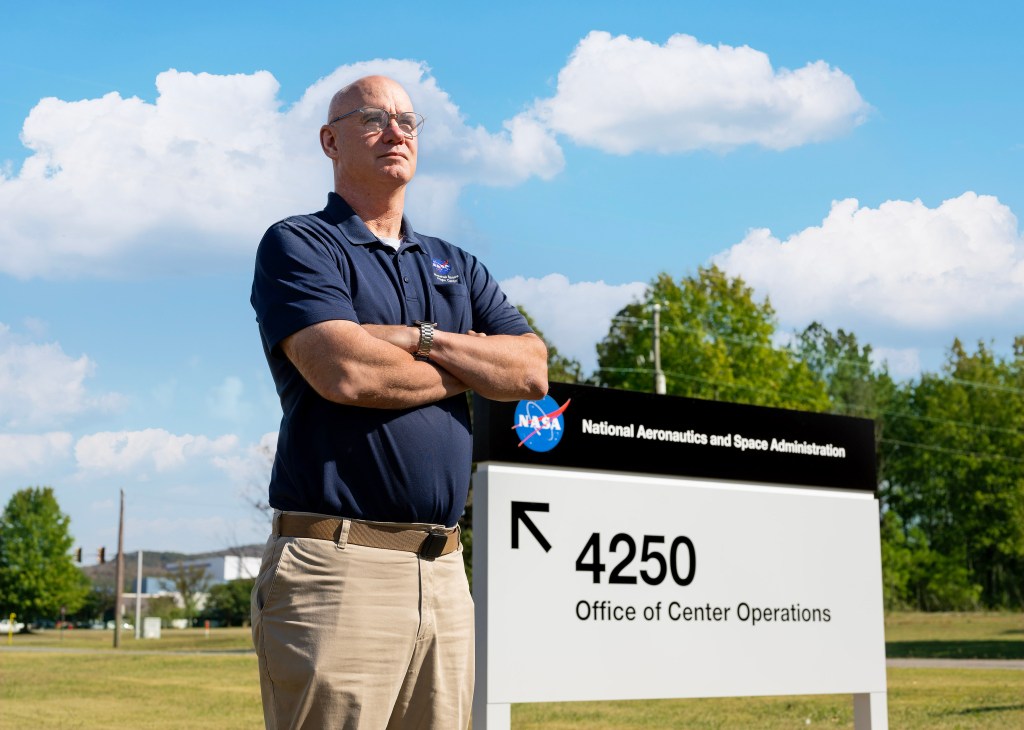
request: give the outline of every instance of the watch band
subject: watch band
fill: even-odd
[[[428,359],[433,345],[434,328],[437,326],[437,322],[428,322],[420,320],[416,320],[413,325],[419,327],[419,340],[416,352],[413,355],[418,358]]]

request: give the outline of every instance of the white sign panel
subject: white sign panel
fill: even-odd
[[[474,580],[477,586],[478,630],[484,643],[479,649],[486,703],[830,693],[884,693],[886,687],[877,501],[869,493],[559,469],[481,464],[475,482]]]

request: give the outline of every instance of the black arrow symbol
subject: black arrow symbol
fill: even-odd
[[[527,514],[530,511],[549,512],[549,503],[517,502],[512,500],[511,505],[512,533],[511,549],[519,549],[519,526],[520,520],[534,536],[545,552],[550,551],[551,545],[545,538]]]

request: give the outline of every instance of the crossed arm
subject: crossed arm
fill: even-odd
[[[324,398],[338,403],[377,408],[406,408],[430,403],[470,390],[492,400],[538,399],[547,392],[547,352],[543,341],[534,334],[487,336],[473,332],[462,334],[435,330],[433,347],[429,361],[420,361],[413,357],[419,341],[419,329],[398,325],[363,325],[343,320],[331,320],[309,326],[282,340],[282,350],[313,388]]]

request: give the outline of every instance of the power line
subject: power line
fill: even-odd
[[[999,392],[1004,392],[1016,394],[1024,394],[1024,389],[993,383],[985,383],[978,381],[968,381],[948,376],[944,380],[957,384],[980,388],[987,389]]]
[[[978,458],[987,460],[1004,461],[1009,461],[1019,463],[1024,463],[1024,459],[1010,456],[1001,453],[989,454],[978,452],[966,451],[928,444],[924,444],[916,442],[909,442],[893,439],[881,438],[881,442],[921,449],[924,450]]]
[[[974,422],[952,420],[888,409],[876,409],[874,413],[905,419],[929,422],[944,425],[949,425],[963,427],[973,430],[1001,433],[1024,437],[1024,431],[1005,427],[991,426]],[[837,404],[850,409],[858,409],[869,414],[871,411],[868,407],[842,402]]]
[[[910,413],[888,409],[871,409],[865,406],[838,401],[832,404],[851,410],[860,410],[865,416],[885,415],[905,419],[923,421],[943,425],[957,426],[975,431],[995,432],[1024,437],[1024,431],[1008,428],[964,421],[958,421]],[[717,387],[730,388],[735,391],[744,391],[754,393],[777,395],[781,392],[779,388],[758,388],[748,385],[732,382],[714,380],[672,371],[665,373],[677,379],[687,380]],[[651,368],[597,368],[598,372],[636,373],[646,375],[653,373]],[[810,405],[814,402],[805,398],[790,396],[792,401]]]
[[[730,335],[704,330],[703,335],[712,339],[768,349],[776,351],[783,351],[783,349],[749,336]],[[972,381],[946,376],[942,380],[960,385],[1020,395],[1024,395],[1024,389],[1013,386],[977,381]],[[650,323],[644,319],[622,316],[615,316],[611,321],[613,325],[618,323],[633,324],[637,325],[642,329],[650,328]],[[662,323],[661,330],[681,331],[686,332],[691,329],[682,324]],[[864,361],[847,358],[836,358],[831,362],[860,366],[864,365]],[[926,373],[922,375],[922,380],[927,377],[937,378],[941,376]]]

